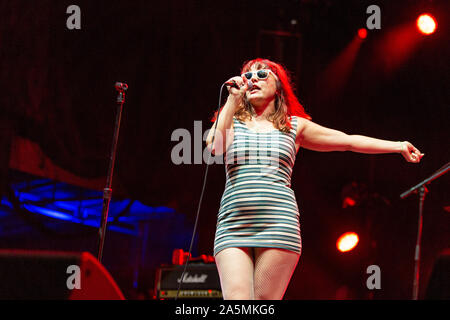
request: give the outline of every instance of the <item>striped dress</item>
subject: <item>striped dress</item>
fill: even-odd
[[[225,155],[226,177],[226,183],[219,210],[214,245],[214,255],[226,248],[233,247],[261,247],[286,249],[301,254],[301,242],[299,216],[299,212],[294,192],[291,188],[291,177],[296,155],[295,141],[298,118],[294,116],[291,119],[292,128],[288,134],[275,129],[266,133],[257,133],[249,129],[246,124],[233,117],[234,131],[234,138]]]

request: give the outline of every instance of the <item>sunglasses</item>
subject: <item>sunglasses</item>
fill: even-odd
[[[256,74],[257,78],[261,80],[267,79],[270,72],[278,81],[278,78],[271,70],[267,69],[259,69],[261,70],[251,71],[246,72],[240,76],[244,76],[247,80],[251,80],[252,79],[254,74]]]

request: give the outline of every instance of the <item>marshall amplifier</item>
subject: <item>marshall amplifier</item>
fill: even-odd
[[[202,263],[189,263],[182,280],[181,277],[184,269],[184,265],[164,265],[158,268],[156,274],[156,278],[155,295],[156,299],[173,299],[177,296],[177,292],[180,281],[182,281],[178,298],[187,298],[222,299],[222,295],[219,276],[215,263],[206,264]]]

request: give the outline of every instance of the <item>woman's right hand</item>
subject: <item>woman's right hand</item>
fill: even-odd
[[[239,88],[239,89],[236,88],[232,86],[227,86],[227,89],[229,93],[229,97],[235,99],[233,100],[241,102],[239,101],[244,97],[246,90],[247,92],[248,86],[247,79],[244,77],[236,76],[231,78],[226,82],[232,82],[236,83]]]

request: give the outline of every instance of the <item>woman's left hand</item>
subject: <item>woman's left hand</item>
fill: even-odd
[[[424,154],[422,153],[408,141],[402,141],[401,144],[401,153],[405,159],[409,162],[415,163],[419,163]]]

